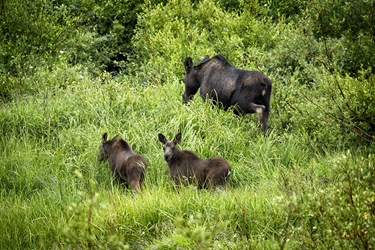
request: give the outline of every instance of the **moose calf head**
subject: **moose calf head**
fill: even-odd
[[[103,161],[109,158],[109,151],[114,142],[117,141],[119,135],[114,136],[110,141],[107,140],[108,136],[107,132],[102,135],[102,140],[99,149],[98,161]]]
[[[168,162],[173,158],[174,154],[176,151],[176,146],[181,140],[181,133],[178,133],[172,141],[167,141],[166,137],[162,134],[158,134],[159,141],[163,144],[164,156],[165,161]]]

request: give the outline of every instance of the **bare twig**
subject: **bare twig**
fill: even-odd
[[[356,134],[361,138],[366,141],[370,143],[372,143],[375,141],[375,137],[367,133],[362,129],[356,125],[350,125],[346,123],[332,114],[328,112],[318,104],[305,95],[303,92],[298,89],[299,93],[304,97],[311,103],[315,106],[317,107],[321,110],[328,116],[332,118],[337,121]]]

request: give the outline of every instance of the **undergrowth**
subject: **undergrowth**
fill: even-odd
[[[353,247],[357,243],[351,236],[346,236],[336,243],[320,236],[330,229],[335,237],[348,232],[322,211],[334,205],[329,203],[320,203],[322,191],[329,198],[338,192],[331,188],[349,180],[340,176],[348,171],[344,166],[361,162],[364,168],[373,169],[373,157],[367,157],[372,148],[344,145],[352,151],[345,156],[350,160],[341,165],[341,146],[317,145],[304,131],[284,132],[275,116],[270,119],[271,128],[267,136],[262,135],[255,115],[240,117],[203,102],[198,96],[187,106],[182,104],[181,95],[183,88],[181,83],[172,79],[161,85],[143,87],[133,85],[125,79],[119,81],[106,74],[96,80],[83,77],[79,84],[74,83],[63,87],[41,88],[36,95],[3,104],[0,114],[2,125],[0,172],[1,202],[0,244],[2,249],[36,248],[43,249],[214,249],[275,249],[326,246],[326,241],[333,249],[338,246]],[[182,131],[181,149],[192,150],[202,157],[222,156],[228,160],[233,168],[228,188],[221,190],[198,190],[193,185],[176,190],[170,181],[167,165],[163,158],[162,145],[158,142],[157,133],[163,133],[169,138]],[[149,165],[143,192],[137,195],[114,184],[107,163],[96,162],[101,136],[106,131],[112,136],[118,134],[132,145],[133,149],[144,156]],[[337,223],[361,223],[364,232],[373,224],[372,210],[363,209],[360,216],[368,222],[353,221],[349,210],[331,215],[338,217]],[[373,193],[369,189],[368,193],[369,209],[373,204]],[[350,173],[356,178],[363,178],[360,171]],[[373,183],[372,176],[359,184]],[[372,238],[366,238],[368,247],[373,244]]]

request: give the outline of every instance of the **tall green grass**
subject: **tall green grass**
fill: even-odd
[[[0,112],[1,127],[0,176],[0,249],[281,249],[285,248],[300,249],[301,245],[298,228],[308,225],[307,212],[298,201],[305,195],[315,194],[337,180],[329,168],[336,162],[331,160],[342,152],[321,152],[322,145],[315,145],[309,138],[308,134],[284,132],[270,116],[271,128],[267,137],[261,134],[255,114],[238,117],[202,101],[198,95],[188,106],[182,104],[183,85],[172,78],[163,84],[149,85],[143,88],[136,78],[113,79],[107,75],[94,79],[77,75],[77,80],[65,85],[57,84],[53,87],[41,87],[34,96],[25,96],[2,105]],[[159,132],[170,138],[182,131],[181,149],[192,150],[202,157],[222,156],[228,160],[233,168],[228,188],[221,190],[198,190],[192,185],[176,191],[169,178],[168,167],[163,158],[162,146],[156,137]],[[97,163],[98,149],[103,132],[108,132],[110,137],[118,134],[132,145],[133,149],[144,156],[149,165],[143,192],[137,195],[114,184],[107,163]],[[44,75],[45,82],[56,80],[54,75]],[[361,156],[360,150],[352,149]],[[66,82],[63,77],[57,81]]]

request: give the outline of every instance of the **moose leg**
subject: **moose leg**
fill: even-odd
[[[267,109],[265,109],[262,113],[261,117],[257,116],[259,117],[259,120],[262,125],[262,129],[263,133],[266,133],[268,129],[268,122],[269,110]]]
[[[220,168],[220,165],[216,165],[215,170],[209,172],[211,173],[207,174],[207,178],[205,182],[205,186],[209,189],[215,189],[219,187],[223,187],[225,184],[224,180],[225,178],[221,175],[221,171],[219,172],[217,172],[217,168]]]
[[[262,127],[262,131],[265,133],[268,129],[268,121],[269,111],[266,107],[266,106],[253,103],[254,102],[251,102],[247,105],[246,110],[244,107],[244,111],[248,113],[257,113],[258,115],[258,121],[261,123]]]
[[[206,183],[206,187],[209,189],[213,189],[216,190],[216,189],[225,187],[225,179],[221,177],[223,176],[217,175],[213,175],[208,179]]]
[[[128,187],[128,183],[126,179],[126,177],[122,177],[117,171],[116,169],[114,173],[113,171],[113,178],[112,178],[115,184],[116,183],[117,185],[124,186],[126,188]]]
[[[126,173],[127,171],[127,173],[129,184],[133,190],[137,193],[139,193],[142,187],[144,175],[142,167],[135,161],[134,161],[129,164]]]
[[[139,193],[140,189],[140,184],[139,180],[136,179],[134,180],[129,181],[129,183],[133,190],[137,193]]]

